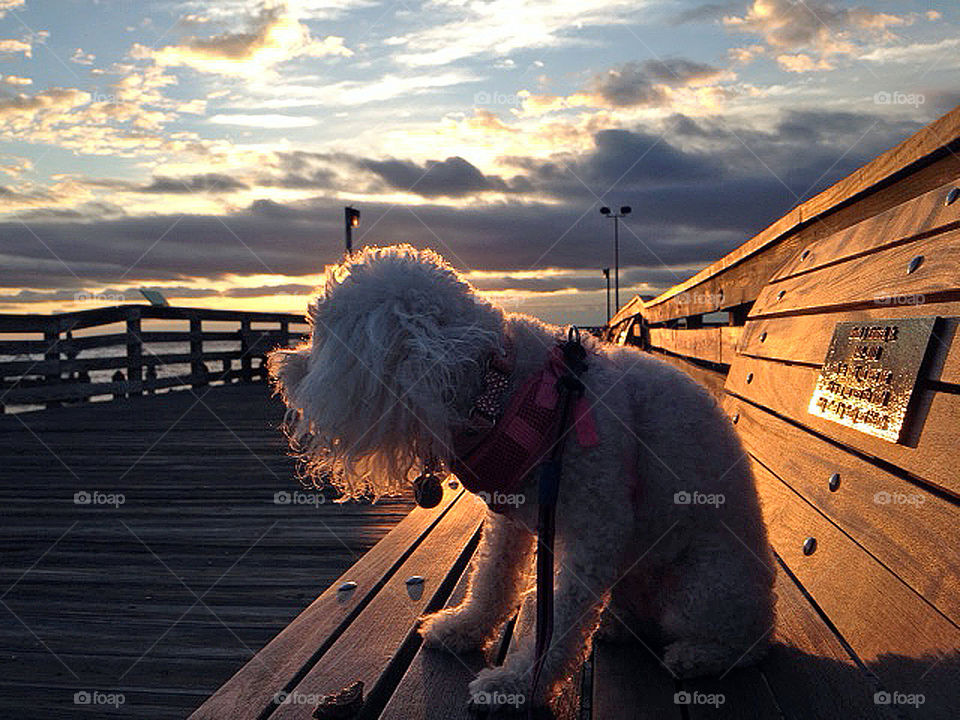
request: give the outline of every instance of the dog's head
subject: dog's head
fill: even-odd
[[[503,314],[474,291],[438,254],[405,246],[364,249],[325,270],[318,296],[308,310],[313,332],[309,341],[294,350],[277,350],[269,357],[269,369],[277,390],[288,406],[287,425],[294,448],[304,456],[308,472],[321,475],[349,497],[401,492],[410,470],[432,456],[448,458],[452,432],[463,423],[481,383],[484,360],[502,343]]]

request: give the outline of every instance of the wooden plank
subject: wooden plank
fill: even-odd
[[[419,637],[415,627],[417,618],[429,607],[441,607],[472,551],[471,541],[479,537],[479,527],[487,507],[475,496],[464,494],[428,535],[351,624],[291,691],[302,697],[314,697],[335,692],[359,679],[364,681],[367,689],[367,703],[386,702],[405,667],[395,668],[397,678],[386,669],[409,651],[411,660]],[[270,716],[272,720],[289,720],[293,718],[310,718],[314,707],[302,704],[283,704]],[[421,575],[427,579],[423,595],[418,598],[410,596],[405,585],[406,577]],[[212,718],[237,717],[219,710],[203,716]],[[444,592],[447,582],[452,585]]]
[[[664,350],[676,355],[717,363],[721,363],[721,330],[718,326],[714,328],[680,329],[662,328],[651,328],[649,332],[650,346]]]
[[[737,429],[746,449],[898,576],[954,622],[960,622],[960,545],[943,542],[954,535],[960,523],[960,507],[911,484],[881,468],[747,403],[729,397],[724,404],[729,414],[737,416]],[[839,488],[832,490],[828,482],[835,472],[839,474]]]
[[[437,717],[446,720],[470,720],[470,712],[468,708],[468,684],[486,664],[483,653],[478,651],[454,657],[452,654],[424,648],[421,646],[381,714],[377,720],[432,720]],[[452,608],[461,602],[466,591],[469,574],[466,569],[446,605]]]
[[[750,318],[853,307],[875,307],[893,304],[922,303],[943,300],[956,300],[960,295],[960,276],[957,269],[957,256],[960,251],[960,229],[947,232],[855,258],[767,286],[759,293]],[[917,256],[923,256],[923,262],[914,272],[908,272],[908,263]]]
[[[681,692],[688,694],[683,698],[691,701],[685,705],[690,720],[705,720],[709,718],[718,718],[724,720],[780,720],[782,716],[773,695],[757,665],[733,670],[721,678],[701,678],[681,681]]]
[[[960,203],[945,204],[946,199],[951,190],[957,187],[957,180],[952,181],[829,236],[810,244],[786,263],[771,280],[775,282],[859,255],[868,253],[924,235],[931,235],[960,226]]]
[[[816,381],[818,369],[799,365],[793,365],[743,356],[732,366],[727,378],[726,391],[763,407],[869,456],[889,462],[913,476],[960,498],[960,480],[955,471],[956,448],[960,445],[960,395],[921,388],[915,392],[913,409],[908,417],[904,443],[890,443],[808,413],[807,409]]]
[[[900,306],[888,306],[844,312],[765,318],[747,322],[740,344],[740,352],[748,356],[821,366],[826,356],[835,325],[839,322],[936,316],[944,318],[932,338],[926,376],[929,380],[960,385],[960,344],[954,344],[960,322],[960,301]]]
[[[711,392],[718,401],[722,399],[724,390],[725,374],[719,371],[708,369],[677,357],[661,353],[651,353],[652,356],[685,372],[701,385]]]
[[[813,718],[845,718],[850,720],[886,720],[882,708],[874,702],[874,693],[879,689],[875,683],[852,658],[836,635],[826,624],[790,576],[778,563],[775,590],[777,597],[777,615],[772,648],[759,666],[786,720],[809,720]]]
[[[643,315],[651,322],[660,322],[697,313],[710,312],[753,300],[759,290],[779,267],[807,244],[821,237],[831,234],[960,177],[960,157],[937,150],[897,167],[888,166],[886,171],[875,172],[877,167],[882,167],[886,156],[910,157],[910,151],[900,153],[896,147],[870,163],[876,168],[868,172],[858,171],[816,197],[791,211],[738,248],[687,280],[678,284],[642,306]],[[952,138],[943,137],[945,144],[957,144],[957,126],[960,110],[953,110]],[[866,185],[857,188],[857,182],[869,179]],[[911,143],[909,139],[901,147]]]
[[[632,720],[682,720],[682,705],[675,703],[675,683],[672,677],[648,651],[637,645],[599,641],[595,643],[593,657],[592,717],[598,720],[613,718],[628,717]]]
[[[244,666],[190,717],[196,720],[229,717],[237,720],[257,718],[272,705],[275,693],[286,689],[309,664],[317,653],[326,650],[325,643],[349,627],[357,615],[382,591],[382,582],[393,578],[411,548],[418,548],[462,497],[463,491],[455,492],[446,487],[444,502],[433,510],[416,509],[335,582],[249,662]],[[357,590],[345,597],[337,588],[345,581],[357,582]],[[464,515],[461,510],[451,517],[458,519]],[[472,507],[472,503],[460,503],[462,507]]]
[[[772,546],[853,649],[888,690],[908,694],[922,693],[925,697],[921,718],[946,718],[960,706],[960,685],[957,681],[958,664],[948,656],[960,646],[960,630],[928,604],[762,465],[752,460],[764,518]],[[817,548],[812,554],[805,554],[803,548],[807,537],[816,538]]]

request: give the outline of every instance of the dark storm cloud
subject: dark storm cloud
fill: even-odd
[[[640,63],[632,62],[607,71],[595,77],[590,84],[590,89],[615,107],[631,107],[647,105],[657,105],[665,101],[665,94],[656,86],[664,84],[675,86],[683,85],[692,81],[718,76],[723,71],[712,66],[680,58],[660,60],[650,60]]]
[[[510,159],[529,189],[550,202],[537,202],[513,192],[514,201],[492,203],[462,202],[455,205],[392,206],[385,203],[362,203],[362,223],[354,235],[354,245],[407,243],[434,248],[462,269],[503,271],[553,267],[596,271],[612,263],[612,224],[597,213],[598,205],[631,205],[634,211],[621,228],[621,266],[639,268],[632,284],[672,285],[735,247],[812,194],[838,180],[910,134],[920,123],[887,121],[866,114],[820,112],[786,113],[775,127],[732,126],[720,119],[668,118],[661,137],[648,131],[607,130],[597,133],[590,152],[544,160],[519,157]],[[181,215],[137,217],[119,216],[96,222],[70,217],[31,217],[25,226],[17,221],[0,222],[0,287],[70,289],[94,284],[116,286],[265,273],[300,275],[320,272],[324,265],[341,258],[343,245],[342,202],[330,195],[292,203],[258,199],[249,208],[222,216]],[[483,188],[518,188],[516,181],[485,175],[465,161],[426,164],[381,160],[377,182],[402,184],[418,171],[437,169],[435,177],[417,190],[449,197]],[[341,155],[291,159],[283,173],[312,173],[327,163],[362,164],[361,160]],[[274,289],[237,289],[239,293],[310,292],[304,288],[279,286]],[[559,290],[549,277],[540,282],[510,286]],[[594,285],[586,280],[559,279],[575,289]]]
[[[486,191],[509,192],[511,188],[504,179],[497,176],[485,175],[473,165],[461,157],[450,157],[442,161],[429,160],[422,165],[408,160],[358,160],[359,165],[379,177],[390,189],[413,192],[424,197],[460,197]]]
[[[223,193],[247,189],[247,184],[235,178],[219,173],[207,173],[183,177],[156,177],[148,185],[140,187],[135,191],[140,193],[186,194],[198,192]]]

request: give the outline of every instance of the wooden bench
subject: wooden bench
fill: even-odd
[[[960,312],[960,203],[954,191],[960,172],[960,110],[954,112],[806,203],[691,279],[648,302],[634,298],[609,323],[609,339],[636,345],[683,369],[712,392],[734,422],[753,465],[778,569],[776,645],[760,665],[697,681],[674,680],[646,646],[596,643],[591,658],[567,690],[557,714],[561,719],[832,718],[955,718],[960,716],[960,522],[958,466],[960,442],[960,349],[953,348]],[[467,564],[478,542],[484,507],[475,497],[448,486],[443,503],[433,510],[416,509],[193,714],[193,719],[309,719],[319,697],[363,679],[367,696],[359,718],[391,720],[466,720],[467,682],[485,663],[497,663],[510,651],[512,623],[489,656],[456,657],[422,648],[414,623],[419,614],[458,602],[465,588]],[[836,324],[940,316],[916,387],[905,433],[898,443],[887,441],[807,412]],[[412,576],[423,576],[424,585],[407,585]],[[356,582],[354,590],[339,590],[343,582]]]

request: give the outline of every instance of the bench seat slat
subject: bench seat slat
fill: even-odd
[[[324,643],[343,623],[348,622],[359,607],[370,599],[384,576],[391,571],[410,548],[422,540],[460,495],[447,487],[444,500],[437,508],[430,510],[416,508],[317,599],[213,695],[191,716],[191,720],[254,720],[271,705],[274,695],[285,688]],[[358,583],[358,587],[344,603],[337,597],[339,584],[349,579]]]
[[[654,353],[653,357],[674,366],[689,375],[702,386],[708,390],[719,401],[723,396],[726,375],[722,372],[706,368],[681,358],[661,353]]]
[[[368,704],[374,695],[381,696],[385,706],[393,687],[389,672],[385,672],[392,661],[407,649],[414,650],[418,641],[415,625],[418,617],[430,606],[440,607],[453,588],[449,587],[440,599],[435,596],[446,585],[455,583],[473,548],[468,546],[477,537],[486,507],[477,497],[464,493],[365,608],[292,691],[300,697],[313,697],[336,692],[357,680],[364,680]],[[271,720],[310,719],[314,706],[308,703],[297,702],[282,705],[270,716]],[[404,580],[414,575],[426,577],[422,597],[413,598],[408,593]]]
[[[960,507],[911,484],[852,454],[749,404],[729,399],[726,405],[729,414],[738,413],[737,430],[747,450],[829,518],[953,621],[960,623],[960,547],[950,541],[960,523]],[[835,491],[829,490],[828,480],[834,472],[840,474],[840,487]],[[885,497],[893,498],[910,496],[911,502],[884,502]]]
[[[778,565],[775,589],[777,596],[777,618],[772,647],[760,666],[786,720],[809,720],[813,718],[844,718],[848,720],[878,720],[882,717],[880,708],[873,702],[873,695],[878,688],[846,650],[782,566]]]
[[[774,549],[869,669],[878,676],[887,690],[908,694],[921,693],[926,697],[921,718],[951,717],[947,710],[960,707],[960,688],[956,650],[960,645],[960,630],[795,493],[776,476],[754,459],[752,463],[765,520]],[[806,537],[816,537],[817,549],[807,557],[802,550]]]
[[[675,682],[654,656],[640,645],[613,643],[599,641],[595,644],[593,659],[592,717],[596,720],[626,717],[636,720],[681,720],[682,714],[681,706],[674,703]]]
[[[425,648],[421,646],[378,720],[432,720],[437,717],[446,720],[471,720],[467,705],[468,684],[485,664],[483,653],[475,652],[455,656],[451,653]],[[454,607],[460,603],[466,591],[469,573],[465,570],[445,607]]]

